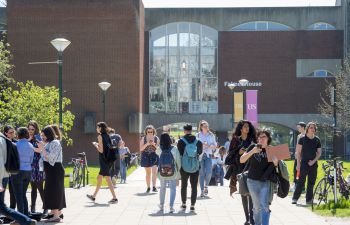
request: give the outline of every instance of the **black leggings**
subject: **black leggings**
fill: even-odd
[[[194,173],[189,173],[185,172],[181,167],[180,171],[181,175],[181,195],[182,203],[184,204],[186,203],[187,195],[188,178],[190,178],[191,190],[191,205],[195,205],[197,197],[197,187],[198,183],[199,171],[198,171]]]
[[[245,196],[241,195],[243,207],[247,223],[248,222],[250,222],[250,224],[254,224],[253,213],[253,205],[252,200],[250,196]]]
[[[43,185],[43,181],[39,182],[35,182],[31,181],[31,183],[30,181],[32,189],[31,194],[31,206],[34,207],[35,207],[36,203],[37,194],[37,190],[39,190],[39,193],[42,200],[44,203],[44,197],[43,193],[44,195]]]
[[[15,209],[16,207],[16,199],[14,194],[13,187],[11,180],[10,178],[9,181],[9,185],[10,201],[10,208]]]

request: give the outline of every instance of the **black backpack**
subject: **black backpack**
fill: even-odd
[[[7,156],[5,166],[6,171],[11,174],[15,174],[19,173],[20,167],[20,163],[19,156],[18,152],[17,147],[12,141],[7,138],[3,136],[0,136],[5,139],[7,148]]]
[[[278,177],[277,181],[278,183],[277,196],[281,198],[285,198],[288,194],[289,193],[290,185],[289,181],[284,179],[278,172],[277,174],[277,179]]]
[[[104,143],[108,144],[107,145],[107,150],[108,151],[104,152],[104,157],[107,162],[113,163],[117,158],[118,148],[118,144],[116,140],[115,139],[111,139],[108,135],[102,135],[102,137],[105,141]]]

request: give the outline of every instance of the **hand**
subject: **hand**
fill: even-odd
[[[1,184],[0,187],[0,192],[4,192],[5,190]]]
[[[245,153],[245,149],[243,148],[242,147],[239,151],[239,155],[241,155]]]
[[[278,166],[278,160],[276,156],[272,156],[272,160],[275,166]]]
[[[259,153],[263,150],[260,148],[254,147],[252,151],[255,153]]]
[[[313,164],[317,161],[313,160],[309,160],[308,163],[309,166],[315,165]]]

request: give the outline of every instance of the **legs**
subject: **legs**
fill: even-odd
[[[173,208],[175,199],[176,197],[176,181],[175,179],[173,180],[167,181],[169,182],[170,192],[170,207]]]
[[[31,210],[29,211],[34,212],[36,211],[35,206],[36,206],[37,190],[38,189],[37,186],[36,182],[33,182],[32,180],[31,185],[31,189],[32,187],[31,194]]]
[[[15,194],[18,211],[18,212],[28,215],[28,204],[26,196],[26,192],[29,184],[31,171],[20,171],[18,174],[14,175],[11,176],[11,181],[13,185],[14,194]]]
[[[161,179],[160,182],[160,194],[159,192],[160,204],[162,208],[164,205],[165,200],[166,188],[166,183],[168,182],[163,179]]]
[[[113,199],[116,199],[116,195],[114,189],[114,187],[112,183],[111,178],[110,176],[106,176],[105,179],[107,183],[111,193],[113,197]]]
[[[296,188],[294,192],[293,197],[292,199],[296,201],[298,200],[302,192],[302,190],[305,184],[306,176],[308,175],[309,171],[309,166],[307,164],[303,163],[302,162],[300,169],[300,176],[296,186]]]
[[[188,183],[189,173],[188,173],[184,171],[182,170],[184,169],[180,169],[181,177],[181,195],[182,203],[185,204],[186,204],[187,196],[187,189]]]
[[[152,182],[153,188],[156,188],[157,175],[158,167],[156,166],[152,166]]]
[[[127,168],[126,164],[124,160],[121,160],[120,163],[120,171],[121,181],[125,181],[124,182],[126,181],[126,176]]]
[[[98,175],[97,178],[97,182],[94,194],[93,193],[92,197],[95,198],[97,194],[100,189],[102,182],[103,175],[102,177],[102,175]]]
[[[197,197],[197,193],[198,179],[199,173],[198,171],[195,173],[191,173],[190,176],[191,192],[191,205],[194,206],[196,202]]]
[[[257,180],[253,180],[248,178],[247,183],[249,191],[250,192],[253,204],[253,208],[254,218],[255,225],[268,225],[269,223],[270,211],[269,209],[268,196],[269,189],[268,182],[262,182]]]
[[[203,192],[205,187],[207,187],[210,181],[212,173],[212,162],[211,158],[207,157],[206,154],[204,154],[202,159],[200,163],[201,163],[201,167],[199,173],[199,178],[201,191]]]
[[[147,188],[150,188],[150,184],[151,178],[152,167],[145,167],[146,177],[146,182]]]
[[[10,208],[15,209],[16,207],[16,200],[13,189],[13,186],[9,178],[9,185],[10,201]]]
[[[307,203],[312,201],[313,197],[313,190],[317,176],[317,164],[315,163],[314,165],[309,168],[308,180],[307,184],[306,201]]]

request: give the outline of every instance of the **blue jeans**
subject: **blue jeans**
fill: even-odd
[[[120,160],[120,172],[121,180],[126,181],[127,165],[125,161],[126,160]]]
[[[0,192],[0,214],[2,214],[11,219],[15,220],[22,225],[30,225],[31,221],[31,219],[27,216],[16,211],[10,208],[8,208],[4,202],[4,198],[5,190],[4,192]],[[2,183],[4,189],[6,189],[7,184],[9,180],[8,178],[3,178]]]
[[[224,177],[224,171],[222,166],[218,165],[216,165],[215,168],[215,174],[216,182],[220,183],[221,186],[223,186],[224,180],[223,181]]]
[[[212,159],[209,157],[204,153],[201,161],[200,162],[199,180],[200,184],[201,191],[203,192],[205,186],[206,187],[207,187],[210,181],[212,173]]]
[[[166,191],[166,185],[168,182],[170,189],[170,207],[173,207],[176,195],[176,179],[172,180],[168,180],[160,179],[160,191],[159,195],[160,199],[160,205],[164,206],[165,197]]]
[[[253,210],[255,225],[268,225],[269,223],[270,214],[268,198],[269,194],[269,188],[268,181],[253,180],[253,179],[248,178],[247,181],[247,185],[252,199],[253,205]]]
[[[13,190],[16,200],[18,212],[28,215],[28,203],[27,199],[26,194],[31,178],[31,171],[26,171],[20,170],[19,173],[10,177],[12,185],[13,185]]]

